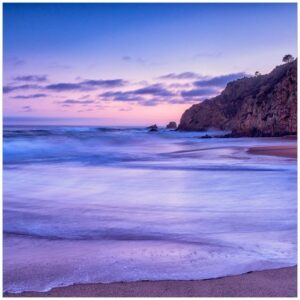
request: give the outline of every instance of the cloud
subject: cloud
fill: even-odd
[[[124,86],[127,82],[121,79],[115,79],[113,80],[86,80],[81,82],[80,84],[83,86],[100,87],[106,87],[110,88],[115,87],[119,87]]]
[[[91,95],[85,95],[81,97],[78,99],[83,100],[88,99],[90,96]]]
[[[122,56],[122,60],[128,62],[135,62],[141,64],[146,64],[147,62],[144,58],[138,57],[134,57],[126,55],[124,56]]]
[[[191,84],[189,83],[173,83],[168,85],[169,88],[173,88],[178,89],[187,88],[191,87]]]
[[[142,101],[145,99],[141,96],[151,96],[170,97],[174,95],[174,94],[159,84],[155,84],[146,87],[134,90],[122,92],[121,91],[113,92],[108,92],[100,94],[99,96],[103,98],[112,98],[117,101]]]
[[[77,110],[77,112],[86,112],[95,111],[93,109],[89,108],[90,109],[85,109]]]
[[[58,83],[56,84],[51,84],[46,86],[45,88],[49,90],[61,92],[59,91],[62,91],[78,90],[82,89],[82,86],[80,84],[74,83]]]
[[[144,106],[155,106],[163,102],[166,102],[161,99],[155,98],[153,99],[146,100],[140,103]]]
[[[100,97],[104,100],[107,101],[107,100],[111,101],[126,102],[135,102],[140,104],[141,105],[149,106],[151,105],[152,107],[154,102],[151,102],[151,99],[144,98],[142,95],[135,95],[134,93],[130,92],[107,92],[100,95],[98,96]]]
[[[28,99],[39,98],[46,97],[49,95],[45,94],[40,93],[40,94],[24,95],[20,95],[12,97],[10,98],[15,99]]]
[[[209,96],[214,95],[218,92],[215,88],[197,89],[179,92],[174,92],[167,89],[161,84],[154,84],[143,88],[123,92],[121,91],[111,92],[113,91],[106,92],[99,95],[100,98],[105,101],[133,102],[143,106],[154,106],[167,103],[172,104],[179,104],[194,103],[202,99],[197,98],[196,100],[194,97],[198,96]]]
[[[185,72],[181,73],[171,73],[158,77],[158,79],[165,79],[169,80],[180,79],[196,79],[205,78],[205,77],[199,74],[192,72]]]
[[[138,89],[130,92],[136,95],[152,95],[156,96],[169,97],[174,95],[172,92],[166,89],[159,84],[155,84],[144,88]]]
[[[129,61],[133,59],[129,56],[124,56],[123,55],[122,60],[127,61]]]
[[[17,90],[21,90],[36,89],[42,88],[41,86],[37,85],[28,84],[24,84],[24,85],[15,86],[9,85],[3,87],[3,92],[4,94],[12,92]]]
[[[160,83],[150,85],[137,89],[126,91],[110,91],[100,94],[99,96],[102,100],[107,101],[134,102],[140,105],[147,106],[154,106],[165,103],[174,104],[182,104],[199,102],[205,99],[213,97],[220,93],[220,92],[228,82],[246,76],[244,72],[228,74],[219,76],[211,77],[204,76],[191,72],[186,72],[182,73],[172,73],[165,75],[165,79],[194,79],[195,77],[202,79],[193,82],[182,84],[178,83],[166,86]]]
[[[186,98],[176,98],[168,100],[168,103],[171,104],[178,104],[197,103],[200,101],[204,100],[206,98],[198,98],[196,99],[192,97],[188,98],[184,97]]]
[[[217,94],[218,94],[219,91],[214,88],[203,88],[201,89],[194,89],[186,91],[182,91],[181,93],[182,97],[191,97],[208,96],[213,96]]]
[[[64,105],[80,104],[91,104],[95,102],[94,100],[82,100],[84,101],[72,99],[68,99],[63,101],[60,101],[56,102]]]
[[[79,90],[84,91],[93,89],[101,87],[108,88],[120,87],[124,86],[127,82],[121,79],[114,79],[112,80],[85,80],[78,83],[60,83],[47,85],[45,88],[49,90],[60,92],[62,91],[66,91]]]
[[[22,109],[23,112],[31,112],[32,110],[31,106],[23,106]]]
[[[47,81],[47,76],[45,75],[28,75],[24,76],[20,76],[14,77],[14,80],[17,81],[35,82],[43,82]]]
[[[44,89],[51,91],[59,92],[68,91],[76,91],[76,90],[80,91],[93,90],[99,88],[109,88],[122,87],[127,84],[127,81],[120,79],[113,79],[111,80],[85,80],[78,83],[59,83],[51,84],[44,86],[34,84],[12,85],[7,85],[3,87],[3,93],[9,93],[18,90],[39,89],[43,90]],[[47,78],[42,76],[28,75],[30,76],[23,76],[15,77],[16,80],[31,81],[43,81]]]
[[[144,98],[140,96],[135,96],[137,95],[130,93],[132,92],[123,92],[120,91],[116,92],[109,92],[103,93],[100,95],[98,95],[102,98],[109,98],[116,101],[142,101]]]
[[[221,88],[225,87],[228,82],[232,81],[245,77],[250,76],[243,72],[238,72],[240,73],[233,73],[219,76],[213,77],[209,79],[195,81],[194,84],[197,87],[212,87],[212,86]]]

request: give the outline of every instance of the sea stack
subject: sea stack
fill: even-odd
[[[146,128],[150,131],[148,132],[154,132],[158,131],[158,127],[155,123],[154,125],[152,125]]]
[[[240,79],[229,83],[220,95],[197,104],[185,111],[181,118],[178,130],[205,131],[210,128],[232,131],[232,136],[276,136],[293,135],[297,134],[297,60],[278,66],[269,74]]]
[[[168,129],[176,129],[177,127],[177,125],[175,121],[170,121],[168,125],[165,127]]]

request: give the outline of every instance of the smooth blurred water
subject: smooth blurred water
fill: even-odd
[[[295,141],[276,138],[203,139],[197,138],[207,133],[162,130],[150,133],[143,128],[51,127],[4,127],[4,290],[15,292],[27,290],[47,290],[53,287],[76,283],[172,279],[196,279],[211,278],[250,271],[294,265],[297,261],[296,253],[297,201],[296,185],[297,171],[296,160],[280,157],[250,155],[245,151],[252,146],[295,144]]]

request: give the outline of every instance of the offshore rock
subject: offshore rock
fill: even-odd
[[[168,129],[176,129],[177,127],[177,126],[176,122],[173,121],[169,122],[169,124],[165,127]]]

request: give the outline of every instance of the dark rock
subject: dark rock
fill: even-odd
[[[153,132],[158,131],[158,127],[155,123],[154,125],[152,125],[146,128],[149,130],[149,132]]]
[[[168,129],[176,129],[177,127],[177,126],[176,122],[173,121],[169,122],[169,124],[165,127]]]
[[[208,139],[213,137],[207,134],[206,135],[199,137],[202,139]]]
[[[225,137],[238,137],[245,136],[254,137],[281,136],[295,134],[297,133],[297,60],[277,67],[271,73],[254,77],[241,79],[228,83],[223,92],[218,96],[194,105],[183,113],[178,128],[180,130],[205,131],[210,128],[233,131]]]

